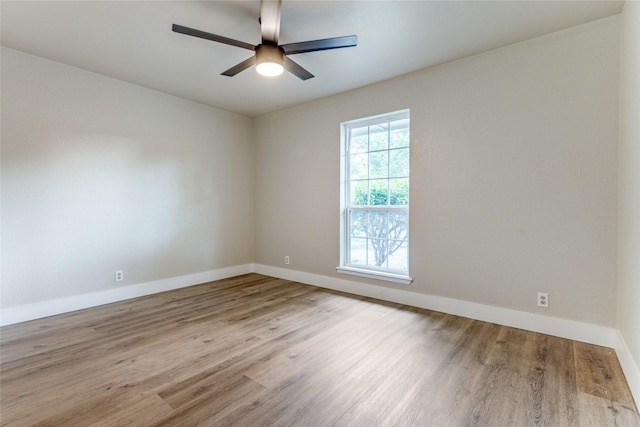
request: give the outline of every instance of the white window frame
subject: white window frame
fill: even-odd
[[[407,109],[341,123],[341,161],[340,220],[340,265],[335,269],[340,273],[401,284],[408,285],[413,281],[409,274],[410,259],[409,246],[409,238],[407,234],[407,271],[403,271],[358,264],[348,264],[350,249],[350,212],[354,210],[371,211],[377,210],[387,212],[395,210],[406,211],[408,219],[409,211],[409,206],[378,205],[362,206],[350,206],[349,193],[350,178],[349,167],[349,143],[351,129],[404,119],[410,119],[410,110]]]

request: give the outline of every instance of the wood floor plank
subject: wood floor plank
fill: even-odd
[[[578,394],[578,401],[582,410],[580,411],[578,424],[582,426],[636,426],[640,425],[640,417],[636,411],[629,407],[613,400],[607,399],[579,391]]]
[[[398,346],[407,341],[403,329],[411,329],[413,317],[397,313],[394,307],[381,311],[379,306],[366,309],[351,318],[349,322],[344,322],[319,334],[306,342],[292,347],[288,352],[264,365],[263,375],[254,376],[256,380],[279,393],[281,402],[268,411],[261,411],[261,421],[266,420],[277,424],[291,421],[290,416],[281,417],[282,413],[286,414],[286,401],[297,400],[294,422],[299,425],[311,425],[319,420],[332,425],[343,413],[366,395],[368,390],[382,380],[387,365],[403,355],[410,348]],[[318,352],[317,348],[326,348],[330,351]],[[371,348],[376,348],[375,354],[371,354]]]
[[[613,349],[577,342],[573,344],[576,353],[575,362],[575,367],[579,391],[590,394],[607,400],[611,400],[626,406],[633,406],[633,398],[628,387],[624,386],[624,374]]]
[[[134,424],[142,422],[149,423],[165,418],[173,412],[172,408],[164,402],[154,393],[141,386],[125,386],[123,387],[113,388],[105,392],[83,400],[78,404],[62,411],[58,411],[54,415],[42,420],[35,424],[36,426],[95,425],[107,426],[117,424],[124,425],[133,418]]]
[[[201,386],[182,402],[178,402],[176,410],[169,416],[154,423],[146,424],[156,426],[177,426],[198,425],[209,426],[222,425],[220,419],[242,407],[247,401],[254,402],[257,395],[264,391],[263,387],[244,375],[233,377],[228,377],[223,381]]]
[[[428,405],[421,404],[420,399],[416,399],[408,406],[400,421],[400,425],[408,422],[412,425],[470,425],[473,418],[474,401],[471,392],[477,383],[485,379],[486,373],[481,362],[484,358],[491,338],[497,331],[498,325],[475,321],[465,322],[456,327],[458,334],[458,339],[447,348],[432,375],[423,382],[418,393],[419,397],[432,395],[432,399]],[[438,384],[438,393],[434,395],[432,388],[434,384]]]
[[[319,426],[590,426],[640,426],[640,418],[614,350],[479,321],[346,294],[256,274],[249,274],[2,328],[0,332],[0,426],[62,425],[121,426],[251,426],[256,425]]]
[[[377,363],[370,369],[378,375],[374,376],[369,373],[369,369],[363,366],[357,369],[353,375],[360,379],[365,376],[373,377],[361,398],[344,413],[335,424],[339,426],[363,426],[392,425],[396,424],[408,402],[414,399],[418,399],[418,389],[424,379],[432,375],[437,367],[440,351],[436,346],[436,342],[430,342],[428,332],[434,330],[447,316],[440,313],[430,312],[420,312],[412,321],[412,327],[424,333],[414,333],[410,327],[399,342],[391,343],[390,348],[395,346],[401,350],[388,354],[376,355]]]

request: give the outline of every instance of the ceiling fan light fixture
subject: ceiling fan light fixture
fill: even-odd
[[[274,77],[282,74],[284,70],[283,65],[273,62],[265,62],[257,65],[256,69],[258,73],[264,76],[270,77]]]
[[[284,52],[279,47],[266,44],[262,44],[256,47],[256,69],[258,73],[264,76],[271,77],[277,76],[282,74],[284,70],[283,64],[284,60]]]

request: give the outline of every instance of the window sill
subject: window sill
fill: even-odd
[[[406,285],[410,285],[413,280],[411,277],[405,275],[371,270],[362,269],[353,267],[341,266],[336,268],[336,271],[339,273],[351,275],[373,279],[401,284]]]

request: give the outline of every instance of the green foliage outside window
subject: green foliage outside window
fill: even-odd
[[[380,267],[384,266],[388,258],[399,249],[407,238],[408,226],[408,216],[406,211],[354,211],[351,218],[351,232],[354,237],[367,237],[372,247],[375,258],[375,266]],[[352,194],[354,205],[371,206],[407,206],[409,202],[409,184],[408,179],[388,180],[390,189],[386,188],[386,179],[383,186],[371,185],[367,192],[367,181],[362,182],[360,186],[355,186],[355,194]]]

